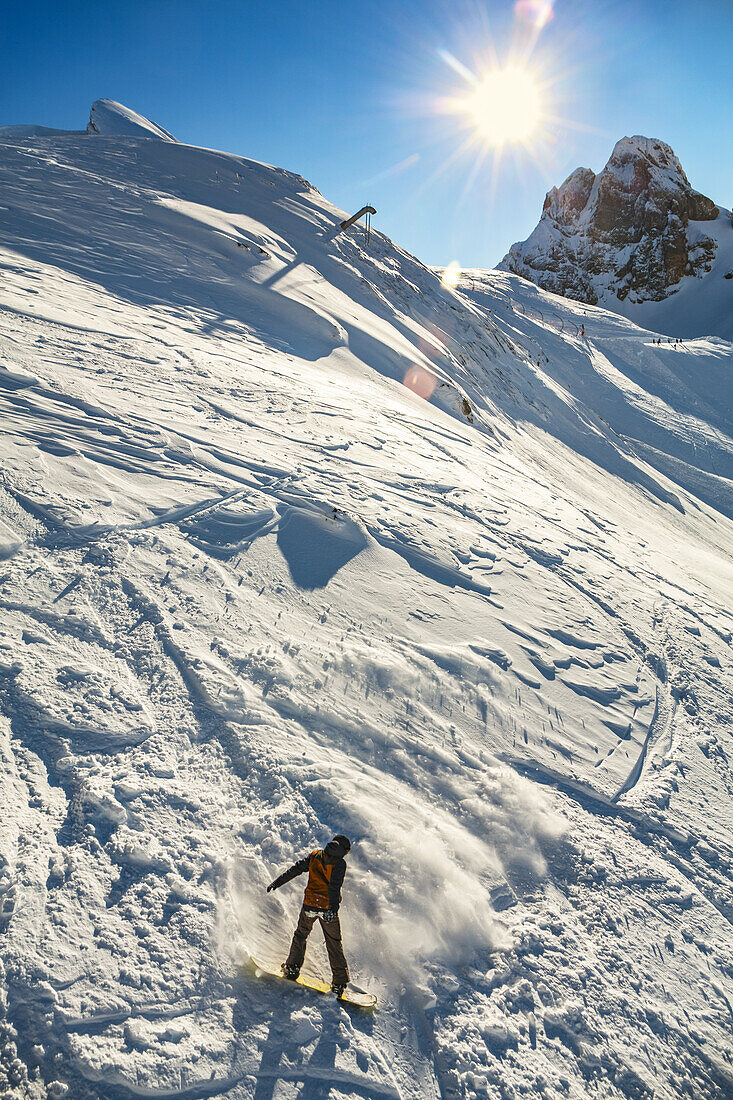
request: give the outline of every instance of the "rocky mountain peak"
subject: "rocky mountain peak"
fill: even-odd
[[[717,220],[720,210],[710,199],[693,189],[674,150],[663,141],[638,135],[618,140],[604,169],[597,176],[588,168],[577,168],[560,187],[548,191],[539,225],[526,241],[514,244],[499,266],[520,275],[549,290],[593,304],[600,301],[612,308],[609,295],[620,301],[660,301],[674,293],[684,276],[702,277],[710,268],[717,243],[697,223]]]
[[[679,160],[669,145],[658,140],[637,137],[620,139],[617,143],[605,168],[598,178],[594,224],[600,235],[604,232],[625,242],[628,232],[636,233],[640,239],[646,233],[663,232],[674,224],[676,218],[685,228],[690,220],[699,221],[715,220],[719,210],[712,201],[692,188]]]
[[[545,198],[543,213],[548,211],[550,216],[563,224],[569,225],[576,219],[587,203],[596,177],[592,170],[585,168],[578,168],[569,176],[559,188],[552,188]]]

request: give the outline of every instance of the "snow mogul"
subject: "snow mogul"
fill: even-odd
[[[295,877],[308,872],[308,878],[303,903],[286,962],[280,967],[284,978],[295,981],[298,977],[305,957],[307,939],[316,921],[320,920],[332,973],[332,991],[340,997],[349,983],[349,972],[343,949],[338,911],[341,900],[341,889],[346,871],[345,857],[351,846],[350,840],[343,834],[338,834],[321,850],[316,850],[294,864],[274,880],[267,888],[267,892],[277,889]]]

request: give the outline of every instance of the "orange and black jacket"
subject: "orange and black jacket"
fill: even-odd
[[[309,876],[303,901],[304,907],[325,910],[338,911],[341,899],[341,889],[346,871],[346,861],[342,858],[338,858],[335,863],[326,863],[323,850],[316,850],[293,865],[271,883],[275,890],[299,875],[308,872]]]

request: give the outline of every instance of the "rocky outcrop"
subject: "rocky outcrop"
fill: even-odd
[[[669,296],[685,276],[699,276],[709,272],[717,245],[700,224],[718,219],[719,209],[711,200],[693,189],[674,151],[663,142],[638,136],[619,140],[604,170],[596,176],[589,168],[577,168],[559,188],[553,188],[546,197],[540,222],[528,240],[513,245],[499,266],[520,275],[549,290],[593,305],[612,294],[620,301],[660,301]]]

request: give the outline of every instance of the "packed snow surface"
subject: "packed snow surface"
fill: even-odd
[[[102,126],[92,135],[3,134],[0,143],[0,461],[0,892],[2,1095],[15,1097],[450,1098],[721,1097],[733,1093],[733,868],[731,742],[732,539],[731,345],[716,337],[672,343],[613,314],[553,296],[508,273],[466,273],[456,291],[380,233],[339,232],[341,212],[299,176],[245,159]],[[337,831],[353,839],[341,913],[352,978],[381,1000],[374,1017],[257,977],[248,958],[284,959],[300,902],[302,879],[267,896],[268,881]],[[324,976],[325,952],[314,931],[307,965]]]

